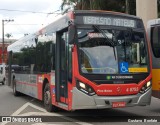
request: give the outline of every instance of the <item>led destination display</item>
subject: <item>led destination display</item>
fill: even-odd
[[[116,26],[129,27],[136,28],[136,21],[134,20],[129,19],[125,19],[113,17],[105,17],[91,16],[83,16],[84,25],[85,24],[100,25],[109,25]]]

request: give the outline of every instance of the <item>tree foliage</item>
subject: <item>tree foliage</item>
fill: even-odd
[[[65,8],[65,6],[70,6],[74,5],[74,9],[77,10],[105,10],[109,11],[126,12],[126,11],[130,14],[131,14],[135,15],[136,13],[136,0],[63,0],[63,2],[61,8],[63,11]],[[127,6],[129,10],[126,10]]]
[[[12,35],[11,33],[10,33],[6,33],[5,35],[8,39],[13,36]]]
[[[28,67],[29,69],[27,71],[31,70],[30,69],[31,64],[34,64],[34,71],[39,72],[49,72],[51,70],[51,66],[53,69],[55,65],[55,52],[54,54],[55,50],[55,44],[52,43],[52,41],[47,41],[49,42],[38,42],[37,46],[35,47],[27,47],[27,48],[25,47],[20,50],[22,51],[13,54],[13,58],[12,63],[18,65],[22,67]]]

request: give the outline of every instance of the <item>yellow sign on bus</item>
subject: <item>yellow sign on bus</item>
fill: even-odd
[[[148,69],[146,68],[128,68],[129,72],[148,72]]]

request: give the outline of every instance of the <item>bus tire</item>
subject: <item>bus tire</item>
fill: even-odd
[[[58,111],[58,107],[57,107],[53,105],[52,106],[51,95],[49,83],[47,83],[44,88],[44,94],[43,92],[44,101],[44,105],[45,109],[49,112],[54,112],[52,111],[57,112]]]
[[[20,92],[16,91],[16,82],[17,81],[13,80],[13,92],[14,96],[19,96],[20,94]]]

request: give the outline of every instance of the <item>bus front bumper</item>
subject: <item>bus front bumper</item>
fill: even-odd
[[[97,109],[112,108],[112,103],[115,102],[125,102],[125,107],[138,106],[143,106],[150,105],[151,99],[151,95],[152,91],[151,88],[146,92],[143,94],[138,93],[137,95],[118,96],[99,96],[95,95],[93,96],[89,96],[84,93],[80,91],[76,88],[74,88],[72,92],[73,92],[72,105],[72,110],[83,109]]]

